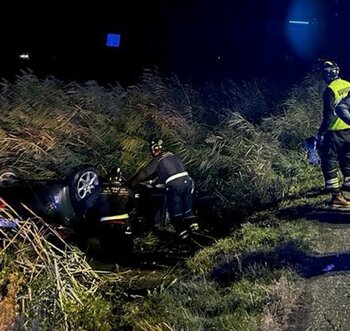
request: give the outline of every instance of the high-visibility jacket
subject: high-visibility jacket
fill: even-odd
[[[333,92],[335,97],[335,108],[341,101],[341,100],[347,96],[349,91],[350,91],[350,82],[347,81],[340,78],[337,79],[332,81],[328,86]],[[341,130],[350,129],[350,125],[346,124],[336,113],[334,119],[330,124],[328,130],[332,131],[336,131]]]

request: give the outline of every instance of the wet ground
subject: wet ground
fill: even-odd
[[[216,239],[205,234],[193,236],[189,239],[185,240],[179,240],[171,226],[161,229],[154,229],[136,237],[134,241],[135,244],[133,253],[127,257],[117,258],[113,261],[100,257],[93,257],[90,262],[91,266],[98,272],[103,273],[118,273],[124,276],[125,282],[125,294],[130,296],[145,295],[150,290],[169,284],[184,272],[186,264],[186,260],[197,252],[201,248],[211,243]]]

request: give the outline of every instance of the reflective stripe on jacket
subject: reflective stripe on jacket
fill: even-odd
[[[164,184],[168,180],[169,182],[169,177],[176,175],[180,173],[184,173],[185,171],[184,165],[182,163],[173,153],[169,152],[164,152],[159,155],[153,158],[151,162],[141,171],[132,178],[130,182],[134,183],[149,179],[153,179],[155,184]]]

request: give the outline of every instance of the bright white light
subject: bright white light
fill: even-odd
[[[290,25],[291,24],[295,24],[308,25],[309,23],[309,21],[301,21],[293,20],[289,20]]]
[[[30,58],[30,57],[29,53],[22,53],[24,54],[20,54],[19,57],[20,59],[24,59],[29,60]]]

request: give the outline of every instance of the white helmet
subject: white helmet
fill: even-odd
[[[338,78],[339,78],[339,67],[336,62],[328,60],[325,60],[321,62],[321,66],[320,69],[322,73],[322,75],[325,80],[325,81],[330,82]]]

